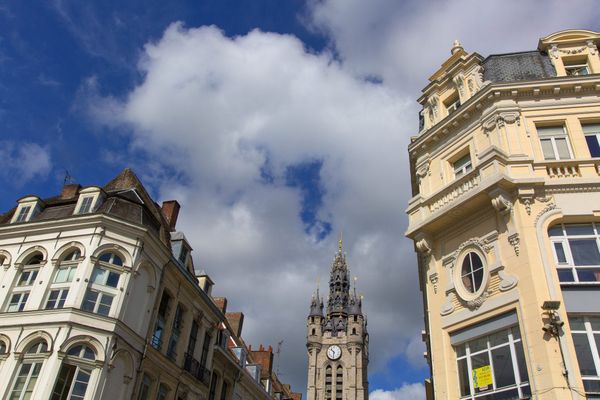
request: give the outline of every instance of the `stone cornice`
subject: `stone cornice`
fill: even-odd
[[[527,97],[554,97],[560,94],[576,94],[600,92],[600,73],[591,75],[574,77],[570,76],[550,78],[542,80],[504,83],[492,83],[485,86],[463,104],[458,110],[446,117],[430,128],[412,139],[408,149],[411,154],[419,149],[423,150],[433,141],[437,141],[458,129],[467,121],[480,116],[481,111],[490,103],[498,101]]]

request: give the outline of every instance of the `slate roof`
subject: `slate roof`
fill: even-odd
[[[484,74],[484,80],[494,82],[510,82],[528,80],[536,80],[555,77],[556,73],[554,68],[547,54],[539,51],[527,51],[523,52],[502,54],[488,56],[483,62]]]
[[[106,194],[106,198],[95,212],[110,215],[129,222],[144,226],[160,238],[162,242],[170,248],[170,234],[169,225],[162,214],[161,208],[151,198],[139,179],[131,169],[126,168],[102,188]],[[72,197],[64,198],[59,195],[42,200],[44,204],[43,210],[29,221],[31,222],[72,217],[79,197],[79,190],[77,190]],[[0,225],[9,224],[16,209],[15,207],[0,216]]]

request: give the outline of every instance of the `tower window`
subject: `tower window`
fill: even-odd
[[[338,366],[336,370],[336,400],[341,400],[343,397],[343,370],[342,366]]]
[[[325,399],[327,400],[331,400],[332,392],[332,368],[329,364],[326,368],[325,383]]]

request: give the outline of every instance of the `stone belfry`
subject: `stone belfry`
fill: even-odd
[[[368,336],[366,319],[362,312],[362,298],[356,295],[356,288],[350,289],[349,272],[343,248],[341,239],[331,267],[326,314],[324,316],[324,303],[317,290],[312,299],[307,324],[308,373],[307,394],[308,400],[368,400],[368,382],[367,377],[368,355]]]

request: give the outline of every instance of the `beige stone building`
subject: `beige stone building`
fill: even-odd
[[[356,294],[356,290],[350,290],[349,271],[340,239],[338,251],[334,258],[331,268],[329,286],[329,294],[326,313],[323,313],[324,304],[318,290],[312,300],[307,323],[308,374],[307,395],[308,400],[368,400],[368,384],[369,338],[366,319],[362,312],[362,299]]]
[[[250,399],[271,400],[302,399],[287,387],[283,389],[275,374],[261,375],[262,365],[248,349],[242,338],[243,314],[226,312],[227,299],[212,297],[213,282],[205,273],[195,274],[191,246],[183,233],[175,231],[180,205],[175,201],[166,201],[160,206],[156,204],[133,172],[126,169],[106,185],[83,187],[76,184],[65,185],[60,195],[45,199],[31,195],[18,200],[17,206],[0,216],[0,398],[14,400],[242,400]]]
[[[408,205],[409,227],[406,235],[415,241],[425,312],[425,338],[431,377],[427,382],[428,399],[600,399],[600,167],[600,81],[599,32],[567,29],[540,39],[536,50],[483,57],[455,42],[450,56],[429,79],[429,84],[423,89],[420,133],[409,144],[413,196]]]

